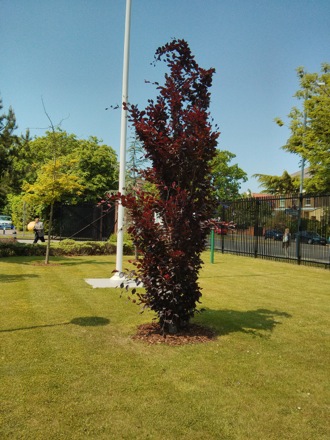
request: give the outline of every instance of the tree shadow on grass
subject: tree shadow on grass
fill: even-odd
[[[288,313],[276,310],[260,309],[244,311],[232,310],[220,310],[202,309],[198,315],[196,315],[196,320],[200,324],[210,327],[215,331],[218,336],[228,335],[229,333],[239,332],[265,338],[269,337],[271,333],[277,325],[282,325],[282,318],[289,318],[293,316]]]
[[[114,266],[114,264],[109,261],[99,261],[95,259],[91,259],[87,260],[74,256],[70,257],[68,257],[55,260],[54,261],[64,266],[85,265],[87,264],[100,265]],[[107,271],[110,272],[112,271]]]
[[[217,274],[219,275],[214,275],[204,276],[204,274],[201,278],[209,279],[218,278],[255,278],[262,277],[266,276],[262,273],[258,274],[241,274],[225,275],[221,273]],[[284,272],[280,272],[276,271],[278,272],[267,272],[267,276],[269,276],[273,275],[277,277],[280,275],[286,273]]]
[[[56,257],[50,256],[50,265],[44,264],[45,256],[37,257],[28,257],[25,256],[21,257],[11,257],[0,261],[2,262],[15,264],[32,266],[35,265],[42,267],[51,267],[52,265],[63,266],[86,265],[86,264],[101,265],[113,266],[115,264],[108,261],[100,261],[94,258],[86,260],[86,259],[75,256],[60,257]]]
[[[8,274],[0,274],[0,283],[9,283],[16,282],[32,278],[40,277],[38,275],[34,274],[14,274],[16,275]]]
[[[53,327],[69,325],[88,326],[93,326],[91,327],[100,326],[104,326],[109,324],[110,320],[106,318],[94,316],[87,317],[79,317],[75,318],[68,322],[59,323],[55,324],[47,324],[25,327],[10,329],[0,330],[0,333],[11,332],[26,330],[31,330],[35,329]]]
[[[110,324],[110,320],[106,318],[94,316],[90,316],[92,317],[80,317],[72,319],[68,324],[72,324],[80,326],[102,326]]]

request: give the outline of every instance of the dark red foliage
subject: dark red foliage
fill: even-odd
[[[198,279],[198,273],[202,263],[200,255],[204,248],[207,231],[207,220],[211,218],[214,210],[214,201],[212,197],[211,185],[210,162],[214,156],[219,133],[213,131],[209,119],[208,109],[210,101],[209,87],[211,86],[214,69],[205,70],[199,67],[194,58],[187,43],[183,40],[174,40],[157,50],[155,59],[165,61],[170,71],[165,77],[165,85],[157,87],[159,93],[156,101],[149,100],[149,105],[141,112],[137,106],[127,104],[127,108],[138,137],[142,143],[152,166],[143,172],[144,178],[154,184],[158,190],[153,194],[142,191],[121,196],[122,204],[129,209],[132,224],[129,230],[132,234],[140,255],[137,267],[146,290],[145,294],[139,295],[140,303],[156,312],[164,332],[175,331],[186,325],[194,314],[201,295]]]

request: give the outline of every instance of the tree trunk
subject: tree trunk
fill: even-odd
[[[53,213],[53,208],[54,204],[52,202],[51,206],[49,220],[48,235],[46,251],[45,264],[49,264],[50,246],[50,241],[52,225]]]

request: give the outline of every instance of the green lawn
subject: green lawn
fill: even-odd
[[[215,254],[215,264],[209,264],[209,254],[205,253],[206,264],[201,273],[200,282],[203,288],[202,307],[206,309],[194,321],[213,327],[219,336],[215,342],[175,347],[163,345],[146,345],[131,338],[140,323],[152,321],[151,313],[139,314],[139,308],[130,302],[116,289],[93,289],[83,279],[111,276],[116,257],[83,257],[52,259],[57,265],[36,265],[37,258],[14,258],[0,259],[0,304],[1,370],[0,439],[71,439],[149,439],[298,440],[330,439],[329,412],[329,317],[330,275],[328,270],[229,255]]]

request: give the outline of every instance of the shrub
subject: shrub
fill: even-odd
[[[146,294],[138,294],[141,304],[155,312],[165,333],[178,331],[182,327],[186,325],[194,314],[201,295],[198,283],[198,273],[202,263],[200,256],[205,244],[206,235],[208,231],[207,223],[215,209],[215,201],[212,193],[211,180],[211,162],[216,153],[217,140],[219,133],[213,131],[209,119],[208,109],[210,102],[209,88],[212,82],[213,69],[206,70],[199,67],[194,58],[187,43],[183,40],[174,40],[157,50],[155,60],[164,60],[170,71],[165,77],[165,84],[157,87],[159,94],[155,102],[151,99],[145,110],[141,111],[134,105],[126,104],[137,135],[146,152],[146,157],[151,162],[151,166],[142,172],[143,178],[157,189],[153,192],[138,189],[134,192],[117,196],[125,207],[129,209],[132,224],[128,231],[133,235],[140,257],[136,265],[146,290]]]
[[[64,240],[57,243],[52,243],[50,250],[50,256],[68,256],[91,255],[111,255],[116,253],[116,245],[109,242],[77,242],[73,240]],[[20,243],[9,239],[0,241],[0,257],[19,256],[45,256],[46,250],[46,244],[33,244]],[[129,243],[124,243],[124,255],[133,255],[133,246]]]
[[[133,246],[133,239],[132,235],[127,232],[124,232],[123,240],[125,245],[129,247],[129,246]],[[117,242],[117,234],[112,234],[109,238],[108,242],[116,244]]]
[[[0,257],[17,256],[45,256],[46,250],[46,245],[33,245],[21,243],[15,241],[11,242],[3,242],[1,239],[0,244]]]

